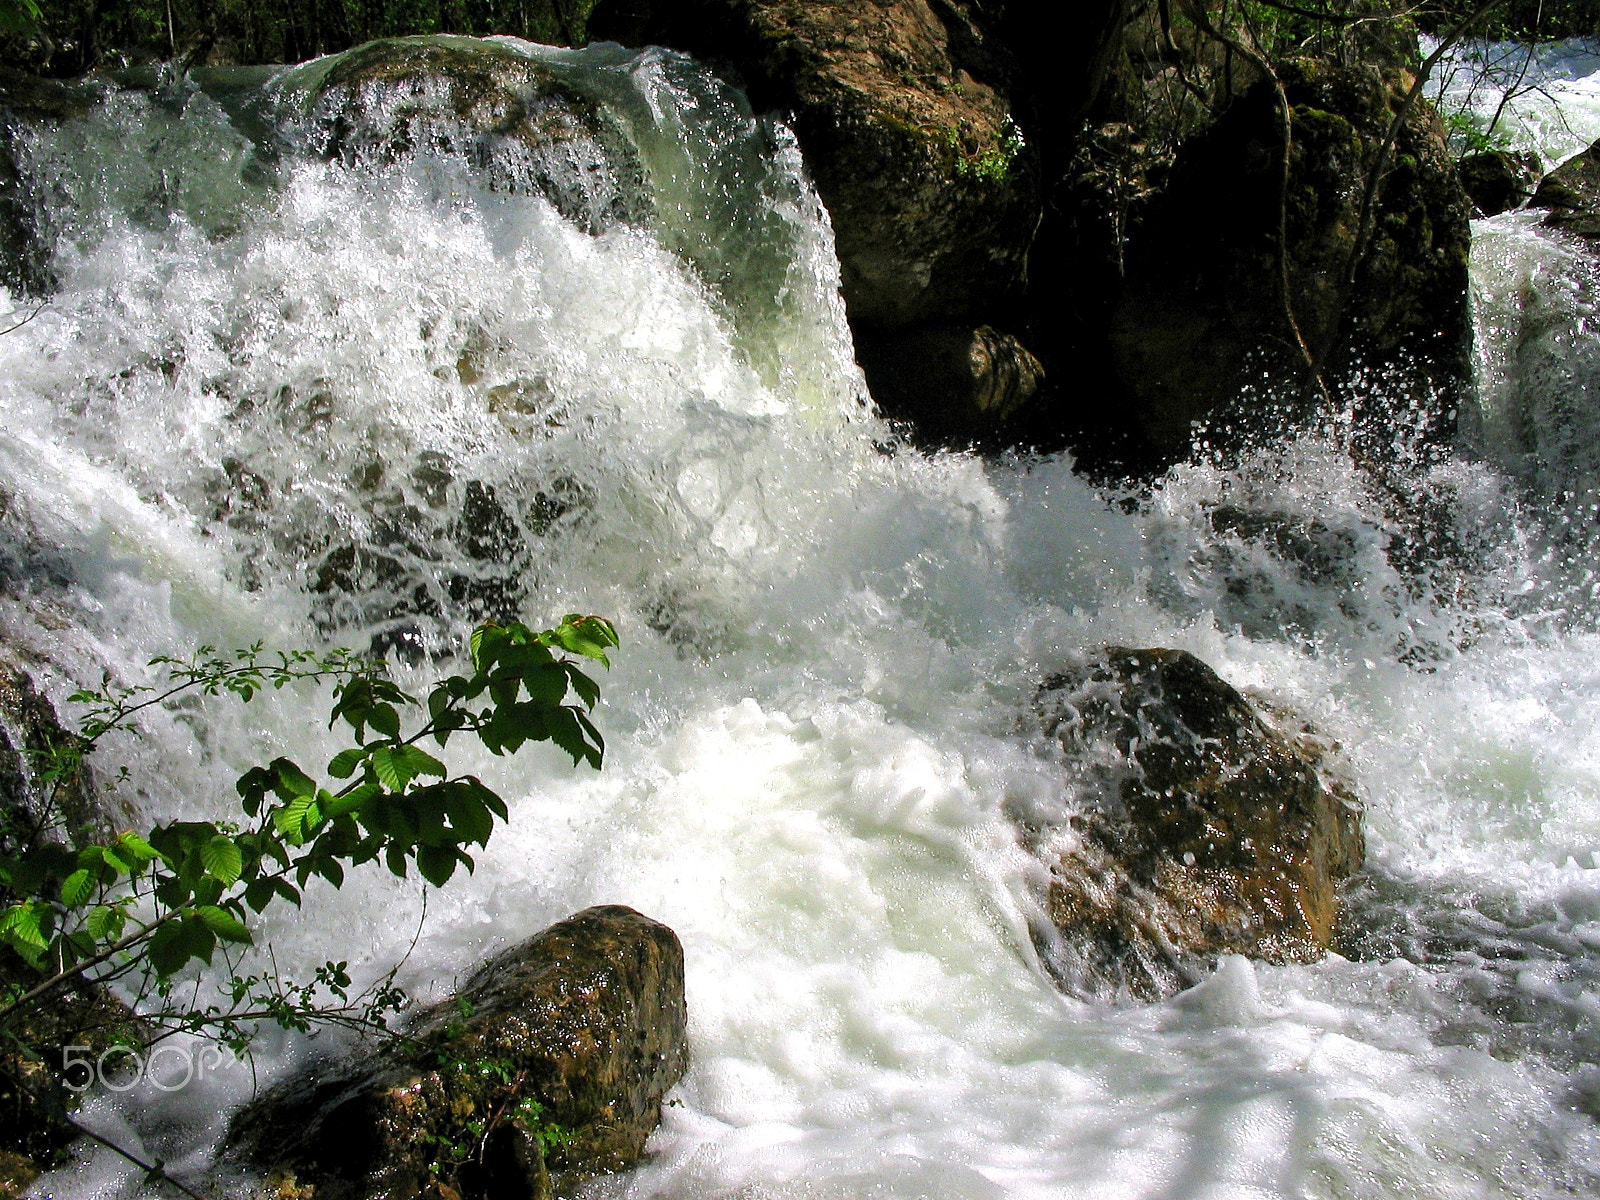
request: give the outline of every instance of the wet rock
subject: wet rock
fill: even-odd
[[[61,725],[53,704],[38,688],[32,676],[9,648],[0,647],[0,812],[4,812],[7,839],[15,828],[39,829],[47,839],[69,847],[100,840],[116,831],[116,826],[128,814],[108,807],[102,800],[88,762],[82,763],[71,776],[49,786],[40,777],[41,757],[69,744],[75,736]]]
[[[1021,287],[1029,242],[1042,207],[1035,157],[1019,136],[1005,87],[1008,53],[980,27],[968,5],[925,0],[837,0],[808,4],[760,0],[691,0],[687,3],[654,3],[617,33],[734,64],[757,106],[789,113],[811,172],[834,225],[847,309],[854,324],[887,329],[980,316]],[[596,33],[606,30],[603,7],[589,26]]]
[[[1458,164],[1463,186],[1480,214],[1486,217],[1519,208],[1531,198],[1540,182],[1538,157],[1531,153],[1494,150],[1466,156]]]
[[[597,233],[620,222],[639,222],[646,214],[647,202],[638,155],[624,130],[600,103],[578,91],[547,65],[499,42],[453,37],[415,37],[374,41],[300,69],[294,79],[307,88],[306,107],[315,150],[346,162],[391,162],[420,149],[460,156],[490,189],[545,196],[567,217]]]
[[[65,1047],[87,1047],[91,1061],[132,1035],[136,1023],[127,1007],[101,989],[82,984],[61,990],[44,1006],[25,1013],[0,1036],[0,1195],[19,1195],[39,1172],[62,1165],[78,1132],[68,1119],[77,1099],[64,1085]],[[24,846],[56,847],[65,860],[63,873],[74,865],[69,851],[114,834],[126,814],[110,808],[102,799],[86,764],[56,785],[41,778],[42,757],[74,736],[61,726],[53,706],[9,648],[0,648],[0,853],[15,854]],[[8,947],[0,947],[0,997],[28,990],[45,977]]]
[[[140,1030],[131,1010],[104,990],[83,984],[55,992],[48,1004],[32,1010],[7,1029],[0,1043],[0,1197],[19,1196],[39,1173],[67,1164],[70,1146],[81,1134],[71,1119],[79,1098],[66,1084],[81,1087],[88,1082],[88,1067],[63,1068],[69,1062],[98,1062],[107,1076],[117,1080],[118,1046],[141,1043]],[[0,991],[6,994],[38,985],[45,978],[8,948],[0,948]]]
[[[1195,656],[1179,650],[1111,648],[1079,671],[1046,680],[1036,701],[1046,732],[1061,741],[1071,774],[1091,806],[1061,843],[1033,829],[1035,846],[1051,848],[1047,908],[1055,929],[1040,937],[1045,956],[1070,987],[1153,997],[1193,984],[1206,962],[1237,952],[1276,962],[1317,958],[1330,947],[1339,913],[1338,885],[1361,867],[1364,851],[1357,800],[1327,769],[1331,746],[1268,717]]]
[[[874,397],[887,415],[912,421],[919,434],[937,440],[992,438],[1036,393],[1044,372],[1037,359],[1014,337],[984,325],[976,329],[958,325],[941,325],[894,333],[859,336],[856,341],[857,354]]]
[[[101,99],[102,91],[89,85],[65,83],[0,66],[0,283],[17,295],[46,296],[56,288],[48,234],[40,229],[36,207],[19,169],[17,139],[24,124],[47,127],[84,115]]]
[[[1600,141],[1563,163],[1544,177],[1529,203],[1530,207],[1550,210],[1544,225],[1590,239],[1600,239]]]
[[[419,1015],[403,1045],[362,1061],[330,1065],[272,1090],[238,1116],[230,1137],[234,1155],[315,1188],[320,1200],[375,1196],[398,1200],[435,1194],[465,1197],[545,1197],[637,1162],[660,1117],[663,1094],[681,1078],[688,1066],[682,948],[672,930],[623,906],[603,906],[586,910],[488,961],[453,998]]]

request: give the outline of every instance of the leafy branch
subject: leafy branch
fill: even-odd
[[[607,650],[618,645],[613,625],[601,617],[570,615],[556,628],[536,632],[521,624],[480,626],[470,638],[471,672],[443,678],[419,701],[388,678],[386,666],[345,651],[267,654],[259,643],[225,656],[206,646],[188,659],[164,657],[151,661],[166,677],[158,686],[124,686],[109,680],[70,697],[87,708],[78,733],[36,756],[37,776],[48,787],[48,801],[28,829],[11,829],[0,859],[0,938],[43,977],[30,987],[14,986],[0,1005],[0,1033],[25,1038],[25,1021],[64,988],[134,977],[152,1042],[177,1031],[200,1032],[245,1049],[254,1021],[305,1030],[315,1022],[376,1029],[406,1001],[390,974],[359,996],[352,996],[345,963],[326,963],[307,984],[285,983],[276,971],[244,975],[241,954],[256,942],[251,919],[277,900],[301,906],[303,890],[314,877],[340,887],[348,869],[378,860],[402,878],[413,868],[434,887],[476,864],[468,847],[485,847],[497,822],[509,819],[504,801],[475,775],[455,773],[419,743],[430,740],[443,750],[454,736],[470,735],[496,755],[514,753],[529,741],[551,741],[578,763],[601,767],[605,742],[590,718],[600,688],[578,665],[585,659],[609,666]],[[51,813],[90,755],[115,731],[133,729],[140,714],[189,694],[233,696],[246,703],[265,690],[306,682],[334,684],[330,726],[346,725],[354,743],[332,757],[322,782],[286,756],[247,770],[236,783],[242,822],[172,821],[71,849],[46,836]],[[219,951],[229,971],[219,1004],[184,1003],[173,994],[176,977],[194,962],[211,966]],[[406,732],[403,716],[419,709],[427,714]]]

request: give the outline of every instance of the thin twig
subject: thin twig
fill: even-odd
[[[192,1189],[167,1173],[161,1162],[149,1163],[102,1135],[83,1125],[67,1114],[66,1123],[83,1135],[104,1146],[146,1172],[146,1182],[159,1181],[169,1183],[193,1200],[212,1200],[208,1196]]]
[[[1277,250],[1278,288],[1283,317],[1314,385],[1325,404],[1329,399],[1329,392],[1320,370],[1318,361],[1307,342],[1293,307],[1290,272],[1287,209],[1293,147],[1293,111],[1282,81],[1258,45],[1249,45],[1222,32],[1212,25],[1202,6],[1193,0],[1185,0],[1185,6],[1197,28],[1252,63],[1273,84],[1278,104],[1282,147],[1279,161]],[[1254,33],[1250,30],[1251,43],[1257,42]]]
[[[49,307],[48,303],[42,303],[35,308],[33,312],[20,321],[4,329],[0,329],[0,336],[14,332],[31,322],[43,311]]]

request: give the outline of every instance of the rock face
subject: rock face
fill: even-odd
[[[1486,217],[1519,208],[1531,198],[1540,182],[1538,157],[1530,153],[1494,150],[1466,156],[1458,164],[1463,186],[1480,214]]]
[[[977,5],[938,0],[692,0],[597,8],[589,32],[637,44],[656,41],[732,67],[757,107],[787,114],[834,227],[847,311],[860,339],[879,339],[872,358],[875,382],[936,423],[972,402],[971,371],[958,364],[960,339],[987,344],[1005,336],[979,330],[988,323],[1002,328],[1024,290],[1029,247],[1043,208],[1037,158],[1024,136],[1008,90],[1015,70],[1009,50],[978,20]],[[926,364],[903,349],[921,337],[949,349]],[[1022,403],[1030,392],[1011,388],[1007,402]]]
[[[1036,702],[1047,733],[1060,740],[1078,784],[1096,806],[1072,823],[1077,841],[1053,860],[1046,904],[1060,939],[1046,938],[1045,955],[1070,986],[1093,990],[1097,984],[1138,996],[1157,997],[1195,982],[1198,964],[1232,952],[1282,962],[1316,958],[1330,946],[1339,909],[1337,884],[1360,868],[1365,853],[1357,802],[1343,786],[1324,783],[1319,768],[1328,750],[1305,731],[1289,733],[1279,729],[1197,657],[1180,650],[1111,648],[1077,674],[1047,679]]]
[[[64,781],[48,798],[36,780],[30,756],[64,744],[71,735],[62,728],[53,705],[38,689],[31,675],[11,658],[9,653],[0,649],[0,806],[9,820],[21,819],[30,827],[42,824],[46,836],[65,845],[76,846],[111,834],[115,815],[103,809],[89,766],[83,763],[74,777]]]
[[[1259,80],[1229,105],[1215,122],[1180,144],[1169,166],[1150,154],[1137,128],[1111,125],[1098,130],[1068,181],[1076,237],[1061,254],[1059,312],[1070,315],[1067,341],[1109,347],[1101,384],[1113,415],[1124,410],[1157,458],[1172,459],[1188,451],[1193,421],[1241,418],[1246,429],[1255,423],[1250,399],[1239,403],[1240,389],[1269,370],[1280,380],[1305,376],[1280,299],[1276,240],[1282,136],[1276,91]],[[1305,340],[1333,377],[1355,362],[1408,364],[1419,385],[1449,392],[1467,377],[1467,277],[1471,211],[1433,110],[1418,105],[1403,125],[1380,194],[1369,247],[1348,293],[1342,283],[1357,237],[1366,170],[1409,82],[1401,71],[1297,59],[1279,68],[1293,111],[1293,146],[1287,206],[1291,302]],[[1442,436],[1449,404],[1440,402],[1434,413]]]
[[[1600,239],[1600,142],[1562,164],[1543,178],[1529,203],[1533,207],[1550,210],[1544,224],[1591,240]]]
[[[381,1196],[393,1200],[436,1194],[466,1197],[545,1197],[637,1161],[659,1119],[663,1095],[687,1071],[688,1059],[682,947],[672,930],[623,906],[588,908],[484,964],[455,998],[422,1014],[409,1030],[406,1045],[373,1061],[343,1064],[276,1088],[240,1114],[231,1137],[235,1151],[260,1166],[315,1186],[318,1198]]]
[[[130,1034],[135,1021],[126,1007],[103,990],[84,984],[56,993],[48,1005],[31,1011],[0,1038],[0,1196],[19,1196],[38,1172],[64,1164],[68,1145],[80,1134],[67,1118],[77,1098],[63,1087],[60,1072],[66,1046],[87,1046],[92,1060]],[[70,735],[60,725],[54,707],[8,648],[0,648],[0,847],[9,853],[24,844],[41,842],[75,848],[111,833],[115,815],[104,807],[87,766],[52,790],[40,783],[32,756],[62,744]],[[37,985],[44,977],[8,947],[0,947],[0,994]],[[10,901],[0,890],[0,906]]]

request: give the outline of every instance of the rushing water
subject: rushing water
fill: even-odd
[[[469,765],[512,800],[512,816],[469,877],[433,894],[402,983],[437,996],[487,952],[593,902],[625,902],[672,925],[686,944],[693,1063],[640,1170],[592,1185],[597,1197],[1472,1197],[1594,1194],[1600,1174],[1600,610],[1588,561],[1594,445],[1594,266],[1516,216],[1480,227],[1477,273],[1484,389],[1460,455],[1405,477],[1427,518],[1351,466],[1336,427],[1273,452],[1176,468],[1141,505],[1110,503],[1057,459],[1006,461],[910,452],[873,416],[851,357],[828,228],[789,135],[681,57],[524,48],[606,111],[633,156],[610,175],[583,159],[484,162],[447,151],[326,162],[293,75],[249,119],[192,89],[120,94],[85,118],[21,138],[25,175],[54,243],[58,287],[36,319],[0,339],[5,641],[36,653],[51,691],[205,643],[377,644],[416,681],[485,613],[546,621],[574,608],[614,615],[624,638],[598,717],[610,743],[605,771],[575,773],[547,747]],[[1028,713],[1040,677],[1102,642],[1185,647],[1340,742],[1367,809],[1368,878],[1355,890],[1348,956],[1287,968],[1228,959],[1210,981],[1164,1004],[1118,1004],[1063,996],[1032,949],[1040,866],[1018,846],[1016,816],[1062,819],[1077,802]],[[226,813],[234,775],[277,752],[312,761],[336,748],[311,695],[164,714],[117,747],[145,814]],[[404,954],[423,913],[418,887],[369,871],[265,922],[287,972],[339,957],[370,980]],[[249,1075],[223,1072],[183,1090],[97,1097],[88,1118],[182,1171],[203,1172]],[[111,1155],[88,1154],[37,1186],[73,1200],[128,1194],[137,1182]],[[293,1068],[306,1044],[268,1039],[257,1061],[265,1080]]]

